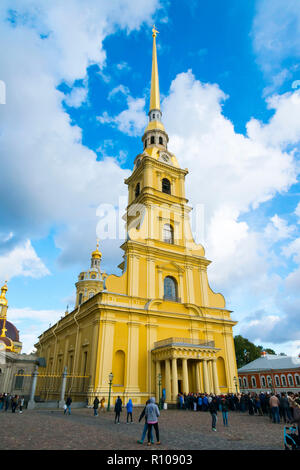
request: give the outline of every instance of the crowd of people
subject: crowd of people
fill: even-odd
[[[254,393],[241,393],[221,395],[198,393],[178,394],[177,399],[177,408],[181,410],[187,410],[199,412],[210,412],[212,419],[212,430],[217,432],[217,420],[218,412],[222,413],[223,423],[225,427],[229,427],[229,421],[228,417],[229,411],[235,412],[246,413],[250,415],[267,416],[275,423],[295,424],[298,428],[298,436],[300,436],[300,393],[295,393],[291,392],[273,393],[266,392]],[[156,443],[160,444],[158,420],[160,413],[159,409],[163,408],[164,404],[164,397],[162,397],[159,406],[155,403],[155,398],[150,398],[146,403],[139,417],[139,423],[144,419],[144,426],[141,439],[136,442],[142,444],[147,434],[148,445],[154,444],[153,433],[154,427],[156,438]],[[14,396],[7,393],[0,394],[0,411],[6,411],[10,408],[13,413],[18,409],[21,414],[24,406],[24,397],[16,395]],[[120,417],[123,407],[122,399],[118,396],[116,400],[114,408],[115,416],[114,424],[120,424]],[[96,396],[93,404],[94,416],[98,416],[98,409],[104,410],[105,402],[104,396],[100,401]],[[133,423],[133,404],[130,398],[126,404],[127,418],[127,424]],[[70,415],[72,399],[69,395],[65,403],[64,413]]]
[[[222,412],[224,426],[228,426],[228,411],[238,411],[242,413],[246,412],[250,415],[269,416],[273,423],[295,423],[298,427],[298,433],[300,437],[300,393],[286,392],[276,394],[272,392],[250,393],[242,393],[221,395],[194,393],[185,394],[179,393],[177,399],[177,407],[182,410],[203,411],[207,411],[211,413],[212,417],[212,429],[216,432],[216,424],[218,411]]]
[[[12,395],[8,393],[2,393],[4,394],[0,394],[0,411],[7,411],[11,408],[12,413],[15,413],[18,408],[20,414],[21,413],[22,413],[24,405],[25,400],[23,396],[13,395]]]

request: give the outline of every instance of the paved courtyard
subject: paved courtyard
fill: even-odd
[[[133,413],[134,423],[126,425],[126,409],[121,414],[121,425],[114,425],[114,415],[112,411],[99,413],[98,417],[93,417],[93,409],[72,409],[72,416],[65,416],[61,410],[24,410],[23,414],[0,411],[0,422],[1,430],[0,449],[39,450],[55,450],[59,449],[74,450],[142,450],[149,450],[145,441],[143,445],[136,443],[141,436],[144,423],[144,419],[138,424],[141,409],[134,409]],[[283,432],[284,424],[273,424],[268,417],[253,416],[234,412],[229,412],[229,427],[224,429],[221,413],[218,413],[217,433],[211,431],[211,415],[207,412],[200,412],[173,410],[163,410],[159,422],[162,446],[152,445],[150,450],[278,450],[283,449]]]

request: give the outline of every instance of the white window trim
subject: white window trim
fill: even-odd
[[[282,386],[287,387],[287,380],[285,375],[283,373],[280,378],[281,378],[281,382]]]
[[[274,378],[275,382],[275,386],[278,387],[282,386],[281,385],[280,378],[278,375],[275,375]]]
[[[294,385],[294,379],[292,374],[288,374],[287,377],[287,381],[289,386],[294,387],[295,383]],[[291,384],[289,378],[291,378],[292,383]]]

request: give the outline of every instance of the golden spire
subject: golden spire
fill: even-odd
[[[4,282],[6,283],[2,286],[1,290],[0,301],[0,306],[3,305],[1,306],[5,306],[9,303],[8,302],[6,298],[6,293],[8,289],[7,285],[7,281]]]
[[[156,110],[160,110],[160,99],[159,88],[158,67],[157,63],[156,40],[156,36],[158,32],[155,27],[155,25],[153,25],[152,34],[153,38],[153,42],[152,65],[151,85],[150,104],[150,111],[156,109]]]
[[[99,239],[97,239],[97,245],[96,250],[92,252],[92,258],[96,258],[101,259],[102,257],[102,255],[100,251],[99,250]]]

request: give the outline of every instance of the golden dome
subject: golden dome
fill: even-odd
[[[7,285],[7,281],[4,282],[6,283],[2,286],[1,290],[0,299],[0,305],[4,305],[5,307],[8,303],[8,302],[6,298],[6,293],[8,289]]]
[[[102,254],[99,250],[99,240],[97,240],[97,246],[96,251],[95,249],[92,253],[92,257],[93,259],[97,258],[95,259],[100,259],[102,258]]]

